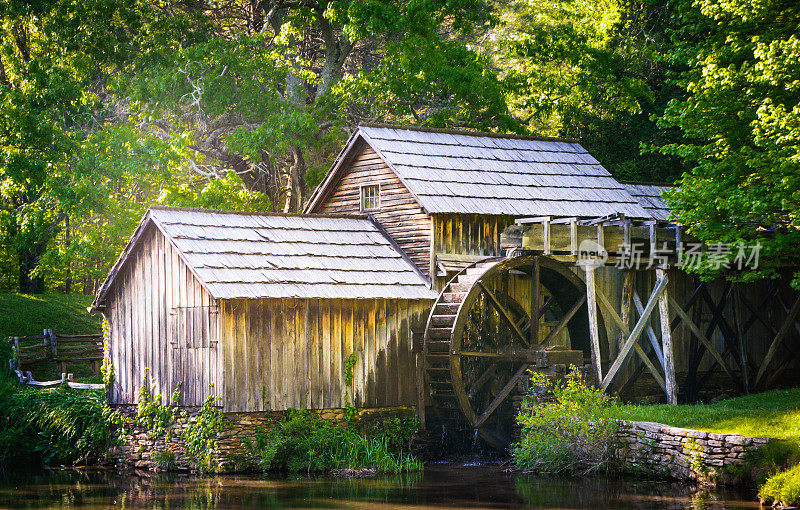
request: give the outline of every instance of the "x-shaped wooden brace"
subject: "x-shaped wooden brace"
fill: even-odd
[[[668,326],[668,301],[662,297],[667,287],[669,281],[665,272],[659,269],[657,282],[645,306],[641,308],[641,302],[634,292],[634,302],[638,302],[639,319],[631,330],[613,308],[606,297],[596,288],[593,268],[587,268],[587,293],[589,302],[590,331],[592,339],[593,362],[602,390],[606,392],[627,362],[632,352],[636,352],[642,361],[668,396],[670,403],[676,403],[676,388],[671,348],[671,330]],[[597,330],[596,304],[602,307],[607,316],[611,318],[626,336],[617,356],[605,376],[601,374],[599,340]],[[665,347],[663,354],[653,331],[648,331],[648,336],[664,369],[665,377],[662,377],[655,365],[637,342],[641,334],[648,328],[651,315],[657,305],[662,316],[662,337]]]
[[[795,323],[796,318],[800,312],[800,296],[795,301],[794,305],[788,310],[788,314],[783,324],[773,340],[766,354],[763,359],[754,383],[754,387],[757,387],[765,373],[770,363],[777,352],[779,346],[789,331]]]

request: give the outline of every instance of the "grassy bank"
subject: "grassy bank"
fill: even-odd
[[[71,334],[97,332],[101,330],[101,317],[87,313],[86,309],[93,297],[80,295],[40,295],[0,294],[0,387],[0,469],[10,467],[33,467],[39,465],[93,462],[101,458],[112,440],[112,416],[102,392],[60,388],[41,390],[24,387],[10,375],[7,360],[13,355],[7,337],[41,334],[44,329],[52,328],[61,333]],[[54,362],[43,362],[26,368],[32,371],[38,380],[55,379],[57,370]],[[77,377],[89,374],[89,368],[87,363],[85,367],[70,367]]]
[[[759,496],[767,502],[778,501],[790,506],[800,504],[800,388],[784,390],[777,390],[724,400],[709,404],[669,406],[665,405],[649,405],[645,406],[623,405],[614,411],[614,417],[636,421],[651,421],[679,427],[714,432],[737,433],[745,436],[778,439],[783,440],[772,444],[745,462],[749,468],[739,473],[739,477],[746,476],[746,482],[760,484]]]
[[[99,314],[89,314],[86,309],[91,304],[93,297],[82,295],[55,295],[47,294],[35,295],[13,294],[0,294],[0,337],[33,335],[41,334],[44,329],[51,328],[61,333],[72,334],[94,332],[100,331],[102,318]]]
[[[651,421],[679,427],[715,432],[737,433],[746,436],[782,439],[800,447],[800,388],[786,390],[777,390],[724,400],[709,404],[671,406],[667,405],[622,405],[615,412],[615,417],[635,421]]]
[[[57,333],[70,334],[94,333],[102,330],[102,317],[98,314],[89,314],[86,309],[91,304],[93,297],[82,295],[58,295],[46,294],[36,295],[14,294],[0,294],[0,362],[5,368],[0,370],[7,371],[7,361],[11,356],[11,347],[6,338],[13,336],[41,335],[44,329],[54,329]],[[56,364],[51,362],[44,362],[25,368],[31,371],[37,380],[50,380],[58,378]],[[91,375],[88,362],[69,367],[69,371],[75,374],[76,379],[83,379]]]

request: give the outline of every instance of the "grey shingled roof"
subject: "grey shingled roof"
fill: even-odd
[[[661,192],[671,188],[673,186],[656,184],[629,182],[622,182],[627,190],[640,204],[646,210],[657,220],[667,220],[670,210],[661,197]]]
[[[141,229],[150,219],[168,237],[197,278],[215,299],[250,298],[370,298],[435,299],[436,294],[429,289],[427,281],[367,217],[341,217],[319,216],[276,215],[172,208],[151,208],[142,221]],[[124,253],[118,264],[124,261]],[[97,303],[103,300],[99,294]]]
[[[383,156],[404,183],[429,213],[467,213],[524,216],[598,217],[621,212],[630,218],[651,218],[649,214],[607,170],[579,144],[568,140],[544,139],[381,126],[360,126],[360,132],[371,146]]]

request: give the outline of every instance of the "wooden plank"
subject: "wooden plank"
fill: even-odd
[[[531,270],[530,289],[530,300],[529,313],[530,319],[529,332],[529,345],[533,346],[539,343],[539,325],[540,277],[540,271],[539,258],[535,257]]]
[[[278,350],[278,344],[279,340],[276,336],[276,330],[275,323],[279,320],[280,314],[279,300],[273,299],[260,299],[263,309],[263,321],[264,349],[267,353],[269,361],[269,369],[264,377],[266,385],[268,389],[268,398],[266,404],[267,409],[272,410],[276,410],[280,399],[280,391],[278,378],[282,376],[282,372]]]
[[[664,355],[658,339],[649,323],[646,328],[646,334],[662,367],[664,367]],[[640,315],[644,313],[644,308],[638,293],[634,290],[632,295],[633,301],[637,311]]]
[[[290,407],[288,401],[288,383],[285,378],[285,368],[284,345],[285,341],[284,328],[284,319],[285,315],[284,300],[275,298],[272,302],[273,312],[272,335],[273,344],[272,357],[272,362],[275,369],[273,372],[274,376],[272,380],[275,391],[273,409],[278,410],[284,410]]]
[[[663,366],[665,374],[667,401],[670,404],[677,405],[677,385],[675,373],[673,345],[672,340],[672,328],[670,327],[669,304],[669,292],[666,285],[658,300],[659,311],[663,346]],[[656,270],[657,278],[661,281],[667,280],[667,275],[664,269],[658,268]]]
[[[342,322],[343,340],[344,344],[343,349],[343,367],[346,363],[354,351],[354,300],[342,300]],[[350,385],[346,387],[350,400],[351,405],[354,401],[355,387],[355,375],[353,372],[353,380]],[[352,370],[355,371],[355,366]]]
[[[786,335],[791,328],[800,310],[800,297],[798,297],[788,314],[778,333],[772,341],[763,359],[760,367],[755,379],[753,386],[758,387],[759,383],[764,375],[770,363],[777,352],[778,348]]]
[[[248,392],[249,396],[248,411],[252,412],[256,411],[260,411],[264,409],[264,402],[261,376],[263,368],[262,351],[260,339],[261,321],[262,314],[260,308],[260,304],[258,300],[248,300],[244,302],[244,307],[246,318],[246,357],[243,361],[249,365],[248,378],[250,388]]]
[[[297,379],[300,386],[298,392],[300,396],[299,408],[308,409],[312,408],[311,401],[311,394],[309,362],[309,331],[307,331],[308,319],[308,299],[296,300],[295,321],[296,355],[298,370]]]
[[[362,407],[366,405],[366,397],[365,399],[367,366],[365,356],[365,317],[366,311],[365,304],[368,300],[359,300],[354,303],[354,351],[357,355],[356,365],[354,368],[354,383],[358,395],[354,397],[355,406]]]
[[[370,300],[367,319],[365,350],[368,362],[367,365],[367,388],[366,392],[367,396],[367,405],[374,408],[378,406],[377,377],[377,343],[376,338],[378,306],[377,300]]]
[[[387,371],[385,376],[386,384],[386,405],[391,406],[398,406],[402,401],[402,388],[404,385],[403,377],[406,372],[405,367],[401,370],[401,360],[402,356],[399,350],[398,325],[398,316],[399,312],[402,308],[402,301],[390,299],[386,301],[386,343]]]
[[[331,408],[334,402],[333,395],[332,376],[331,369],[332,365],[331,356],[332,350],[331,339],[332,325],[331,321],[332,315],[332,305],[331,300],[322,300],[320,304],[320,309],[322,329],[322,363],[323,399],[323,408]]]
[[[332,378],[332,397],[331,406],[338,408],[343,407],[344,381],[343,351],[342,348],[343,343],[342,324],[342,311],[341,300],[337,299],[332,301],[331,306],[331,325],[332,329],[331,334],[331,342],[330,371]]]
[[[309,391],[310,409],[319,409],[322,394],[321,385],[319,350],[319,299],[309,299],[307,307],[307,325],[306,329],[308,360],[309,380]]]
[[[317,316],[316,361],[318,381],[317,396],[315,407],[322,410],[325,406],[325,387],[326,383],[325,376],[325,365],[324,358],[327,347],[325,340],[326,333],[324,324],[325,306],[324,307],[325,300],[319,299],[317,302],[316,312]]]
[[[177,296],[176,289],[177,283],[175,263],[176,256],[170,243],[165,242],[164,246],[165,252],[165,305],[164,309],[166,334],[165,341],[165,356],[169,390],[170,395],[176,390],[178,380],[176,376],[176,368],[174,364],[174,346],[177,341],[175,329],[175,317],[172,313],[177,303]]]
[[[137,303],[134,313],[136,327],[135,350],[136,368],[134,372],[134,393],[141,385],[149,383],[145,379],[146,373],[146,364],[144,344],[147,330],[147,322],[144,316],[144,312],[148,300],[145,294],[145,275],[147,274],[145,270],[145,249],[143,246],[137,254],[137,260],[135,277],[136,281]]]
[[[169,310],[167,307],[167,297],[170,287],[167,270],[166,240],[162,234],[157,234],[158,243],[157,252],[159,280],[157,287],[157,309],[158,325],[157,329],[159,357],[160,377],[166,400],[171,398],[172,390],[169,363],[171,346],[168,336],[168,328]]]
[[[162,331],[166,329],[166,313],[164,309],[164,296],[167,284],[165,276],[164,263],[164,246],[165,240],[162,234],[156,230],[154,237],[155,242],[152,267],[156,278],[151,280],[152,294],[152,307],[154,362],[154,368],[159,380],[159,387],[163,397],[162,402],[166,404],[170,398],[170,376],[166,369],[166,360],[168,352],[168,344]]]
[[[283,345],[284,349],[284,378],[285,392],[287,400],[286,405],[291,408],[300,408],[302,397],[300,393],[299,370],[299,358],[297,350],[298,344],[296,325],[296,309],[298,305],[298,299],[289,298],[283,300],[283,307],[284,341]]]
[[[602,390],[606,390],[614,379],[620,369],[624,365],[633,349],[633,346],[643,331],[657,303],[659,298],[665,289],[668,283],[668,278],[665,273],[663,278],[658,280],[645,308],[643,313],[640,317],[630,334],[621,348],[620,352],[600,384]]]
[[[391,399],[389,389],[388,375],[389,375],[388,345],[386,307],[387,306],[386,299],[377,299],[376,328],[376,407],[386,407]]]
[[[595,375],[598,382],[603,381],[598,321],[597,314],[597,291],[595,281],[595,268],[587,265],[585,274],[586,278],[587,302],[589,325],[590,341],[590,345],[592,364]]]

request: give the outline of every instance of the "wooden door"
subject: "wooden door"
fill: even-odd
[[[200,406],[210,396],[218,397],[220,393],[219,382],[218,306],[197,306],[193,307],[174,307],[170,313],[172,364],[172,389],[181,382],[181,406]]]

